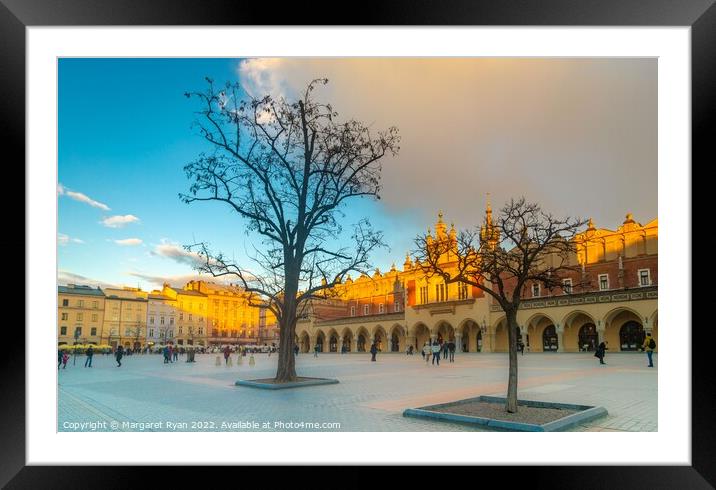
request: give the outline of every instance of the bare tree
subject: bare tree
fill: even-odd
[[[206,91],[185,94],[201,103],[196,124],[200,134],[212,146],[212,151],[185,166],[186,175],[192,182],[189,194],[179,194],[185,202],[216,201],[224,203],[247,222],[247,233],[253,232],[262,245],[253,247],[251,268],[210,249],[206,242],[187,245],[186,249],[196,251],[202,259],[198,271],[214,275],[236,277],[251,306],[269,308],[276,316],[280,326],[280,348],[276,382],[288,382],[296,379],[293,348],[297,318],[312,299],[324,297],[351,271],[364,272],[370,269],[369,254],[383,244],[382,233],[373,231],[366,219],[355,224],[348,240],[340,222],[343,207],[356,197],[379,198],[381,161],[385,155],[398,153],[399,134],[395,127],[374,133],[367,124],[351,119],[340,123],[331,105],[317,102],[311,94],[316,87],[327,83],[327,79],[313,80],[299,99],[291,102],[266,96],[260,99],[243,95],[238,84],[227,84],[219,89],[209,78]]]
[[[506,410],[512,413],[517,412],[517,385],[518,381],[517,356],[517,314],[528,284],[539,283],[548,291],[563,287],[562,279],[579,269],[576,259],[577,244],[574,238],[578,231],[587,221],[577,218],[558,218],[542,211],[539,205],[520,198],[509,202],[501,210],[494,223],[491,217],[491,210],[489,206],[485,225],[480,229],[462,231],[451,239],[434,239],[429,234],[416,237],[416,265],[429,277],[438,276],[447,283],[461,283],[477,287],[493,298],[506,314],[509,351],[509,374]]]

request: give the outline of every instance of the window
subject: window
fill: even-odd
[[[181,336],[183,332],[183,328],[180,326],[178,329],[179,336],[180,334]]]
[[[66,326],[62,326],[61,328],[60,326],[60,334],[63,335],[67,335],[67,328]]]
[[[84,306],[84,301],[82,300],[78,300],[78,307],[83,308]]]
[[[179,313],[179,320],[183,320],[184,315],[182,314],[184,313]]]
[[[91,334],[89,335],[93,336],[96,336],[97,329],[96,327],[92,327],[91,330]]]
[[[68,320],[68,313],[61,313],[61,320],[66,321]]]
[[[92,321],[94,322],[98,321],[98,315],[96,314],[92,314]]]
[[[98,303],[97,301],[93,301],[92,303],[92,307],[93,309],[97,309],[98,307]]]
[[[399,301],[395,301],[394,304],[394,312],[398,312],[401,311],[401,303]]]
[[[150,325],[152,325],[156,322],[153,320],[155,320],[153,316],[149,318],[150,322],[149,320]]]
[[[467,293],[468,291],[467,284],[460,283],[458,286],[458,296],[460,300],[464,300],[467,299]]]
[[[350,311],[350,316],[353,317],[355,316],[355,306],[351,306]]]
[[[198,329],[198,333],[199,335],[203,335],[203,327],[199,327]]]
[[[62,306],[64,307],[68,307],[69,305],[69,300],[67,299],[63,299],[62,302]]]
[[[538,284],[533,284],[532,287],[532,297],[539,297],[540,295],[540,285]]]
[[[83,313],[77,313],[76,318],[78,322],[84,321],[83,320]]]
[[[572,294],[572,280],[571,278],[569,279],[565,279],[564,278],[562,287],[564,294]]]
[[[81,336],[82,332],[82,328],[80,327],[76,327],[75,330],[75,334],[77,337]]]
[[[170,325],[174,325],[174,317],[170,317],[169,322]]]
[[[428,297],[428,290],[427,286],[425,286],[420,288],[420,300],[421,304],[424,304],[428,303],[429,298]]]
[[[191,323],[192,319],[192,314],[189,314],[188,317],[188,319]]]
[[[436,284],[436,301],[445,301],[446,299],[446,285],[444,284]]]
[[[363,312],[364,316],[369,314],[369,305],[367,304],[363,306]]]
[[[165,323],[165,319],[162,315],[162,317],[160,317],[160,325],[164,325]]]
[[[649,286],[651,285],[650,274],[650,270],[648,269],[641,269],[638,271],[639,279],[639,284],[641,287],[645,286]]]
[[[385,304],[381,303],[379,305],[379,314],[383,314],[384,312],[384,305]]]
[[[601,274],[598,276],[599,282],[599,289],[602,290],[607,290],[609,289],[609,285],[608,274]]]
[[[149,335],[150,337],[154,337],[154,329],[150,329],[149,331]]]

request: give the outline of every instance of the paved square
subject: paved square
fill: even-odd
[[[420,355],[378,354],[378,362],[370,362],[370,354],[349,354],[300,354],[297,358],[297,373],[302,376],[338,378],[340,384],[271,391],[235,386],[235,380],[274,377],[278,356],[258,353],[255,366],[249,366],[247,356],[240,366],[234,354],[232,367],[215,366],[215,354],[196,355],[196,363],[186,363],[184,356],[172,364],[164,364],[161,355],[125,356],[119,369],[112,356],[95,355],[92,369],[84,368],[84,357],[78,357],[76,367],[69,361],[67,369],[58,371],[58,431],[118,430],[201,431],[390,431],[474,431],[487,430],[471,426],[402,417],[403,409],[485,395],[505,396],[508,360],[505,353],[456,354],[454,364],[441,359],[440,367],[426,364]],[[603,367],[591,353],[527,353],[519,358],[519,397],[525,399],[605,406],[610,416],[570,429],[576,431],[657,431],[657,366],[648,369],[645,354],[627,353],[608,354]]]

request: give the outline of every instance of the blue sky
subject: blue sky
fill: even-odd
[[[367,216],[375,228],[383,230],[389,248],[374,254],[373,263],[385,272],[394,260],[400,269],[415,236],[434,224],[439,209],[459,230],[481,224],[487,192],[495,210],[512,197],[524,196],[557,215],[593,218],[597,227],[616,229],[629,211],[643,224],[657,217],[657,62],[650,59],[335,58],[215,59],[63,59],[59,60],[58,265],[60,282],[138,286],[151,290],[166,280],[177,286],[196,275],[181,245],[202,241],[241,261],[246,249],[245,224],[220,203],[182,203],[177,195],[189,189],[183,166],[209,147],[191,128],[196,106],[183,93],[204,88],[207,75],[219,83],[238,80],[249,93],[291,96],[302,92],[310,79],[328,77],[330,82],[315,95],[332,104],[342,117],[354,117],[380,129],[396,125],[402,137],[399,157],[384,160],[381,202],[353,201],[347,209],[346,224]]]
[[[219,203],[182,203],[177,194],[188,190],[188,181],[182,169],[184,164],[210,148],[191,128],[196,105],[182,94],[187,91],[204,89],[206,75],[218,81],[236,80],[238,59],[63,59],[59,63],[59,183],[64,189],[58,197],[60,242],[58,258],[61,282],[95,282],[156,288],[159,284],[149,278],[167,278],[178,285],[195,273],[181,253],[181,245],[206,240],[216,249],[241,259],[245,250],[244,222]],[[348,220],[354,222],[362,215],[371,217],[372,224],[379,229],[396,228],[396,217],[384,215],[376,204],[363,201],[349,209]],[[394,235],[390,243],[401,259],[411,245],[410,236]],[[390,266],[392,256],[385,250],[375,256],[375,263],[384,270]],[[102,222],[108,218],[133,216],[125,223]]]

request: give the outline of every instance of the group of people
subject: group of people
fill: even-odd
[[[439,366],[441,357],[450,361],[448,362],[454,362],[454,358],[456,347],[454,341],[448,341],[441,344],[438,340],[434,340],[432,344],[428,341],[426,341],[421,352],[427,364],[432,357],[432,364]]]

